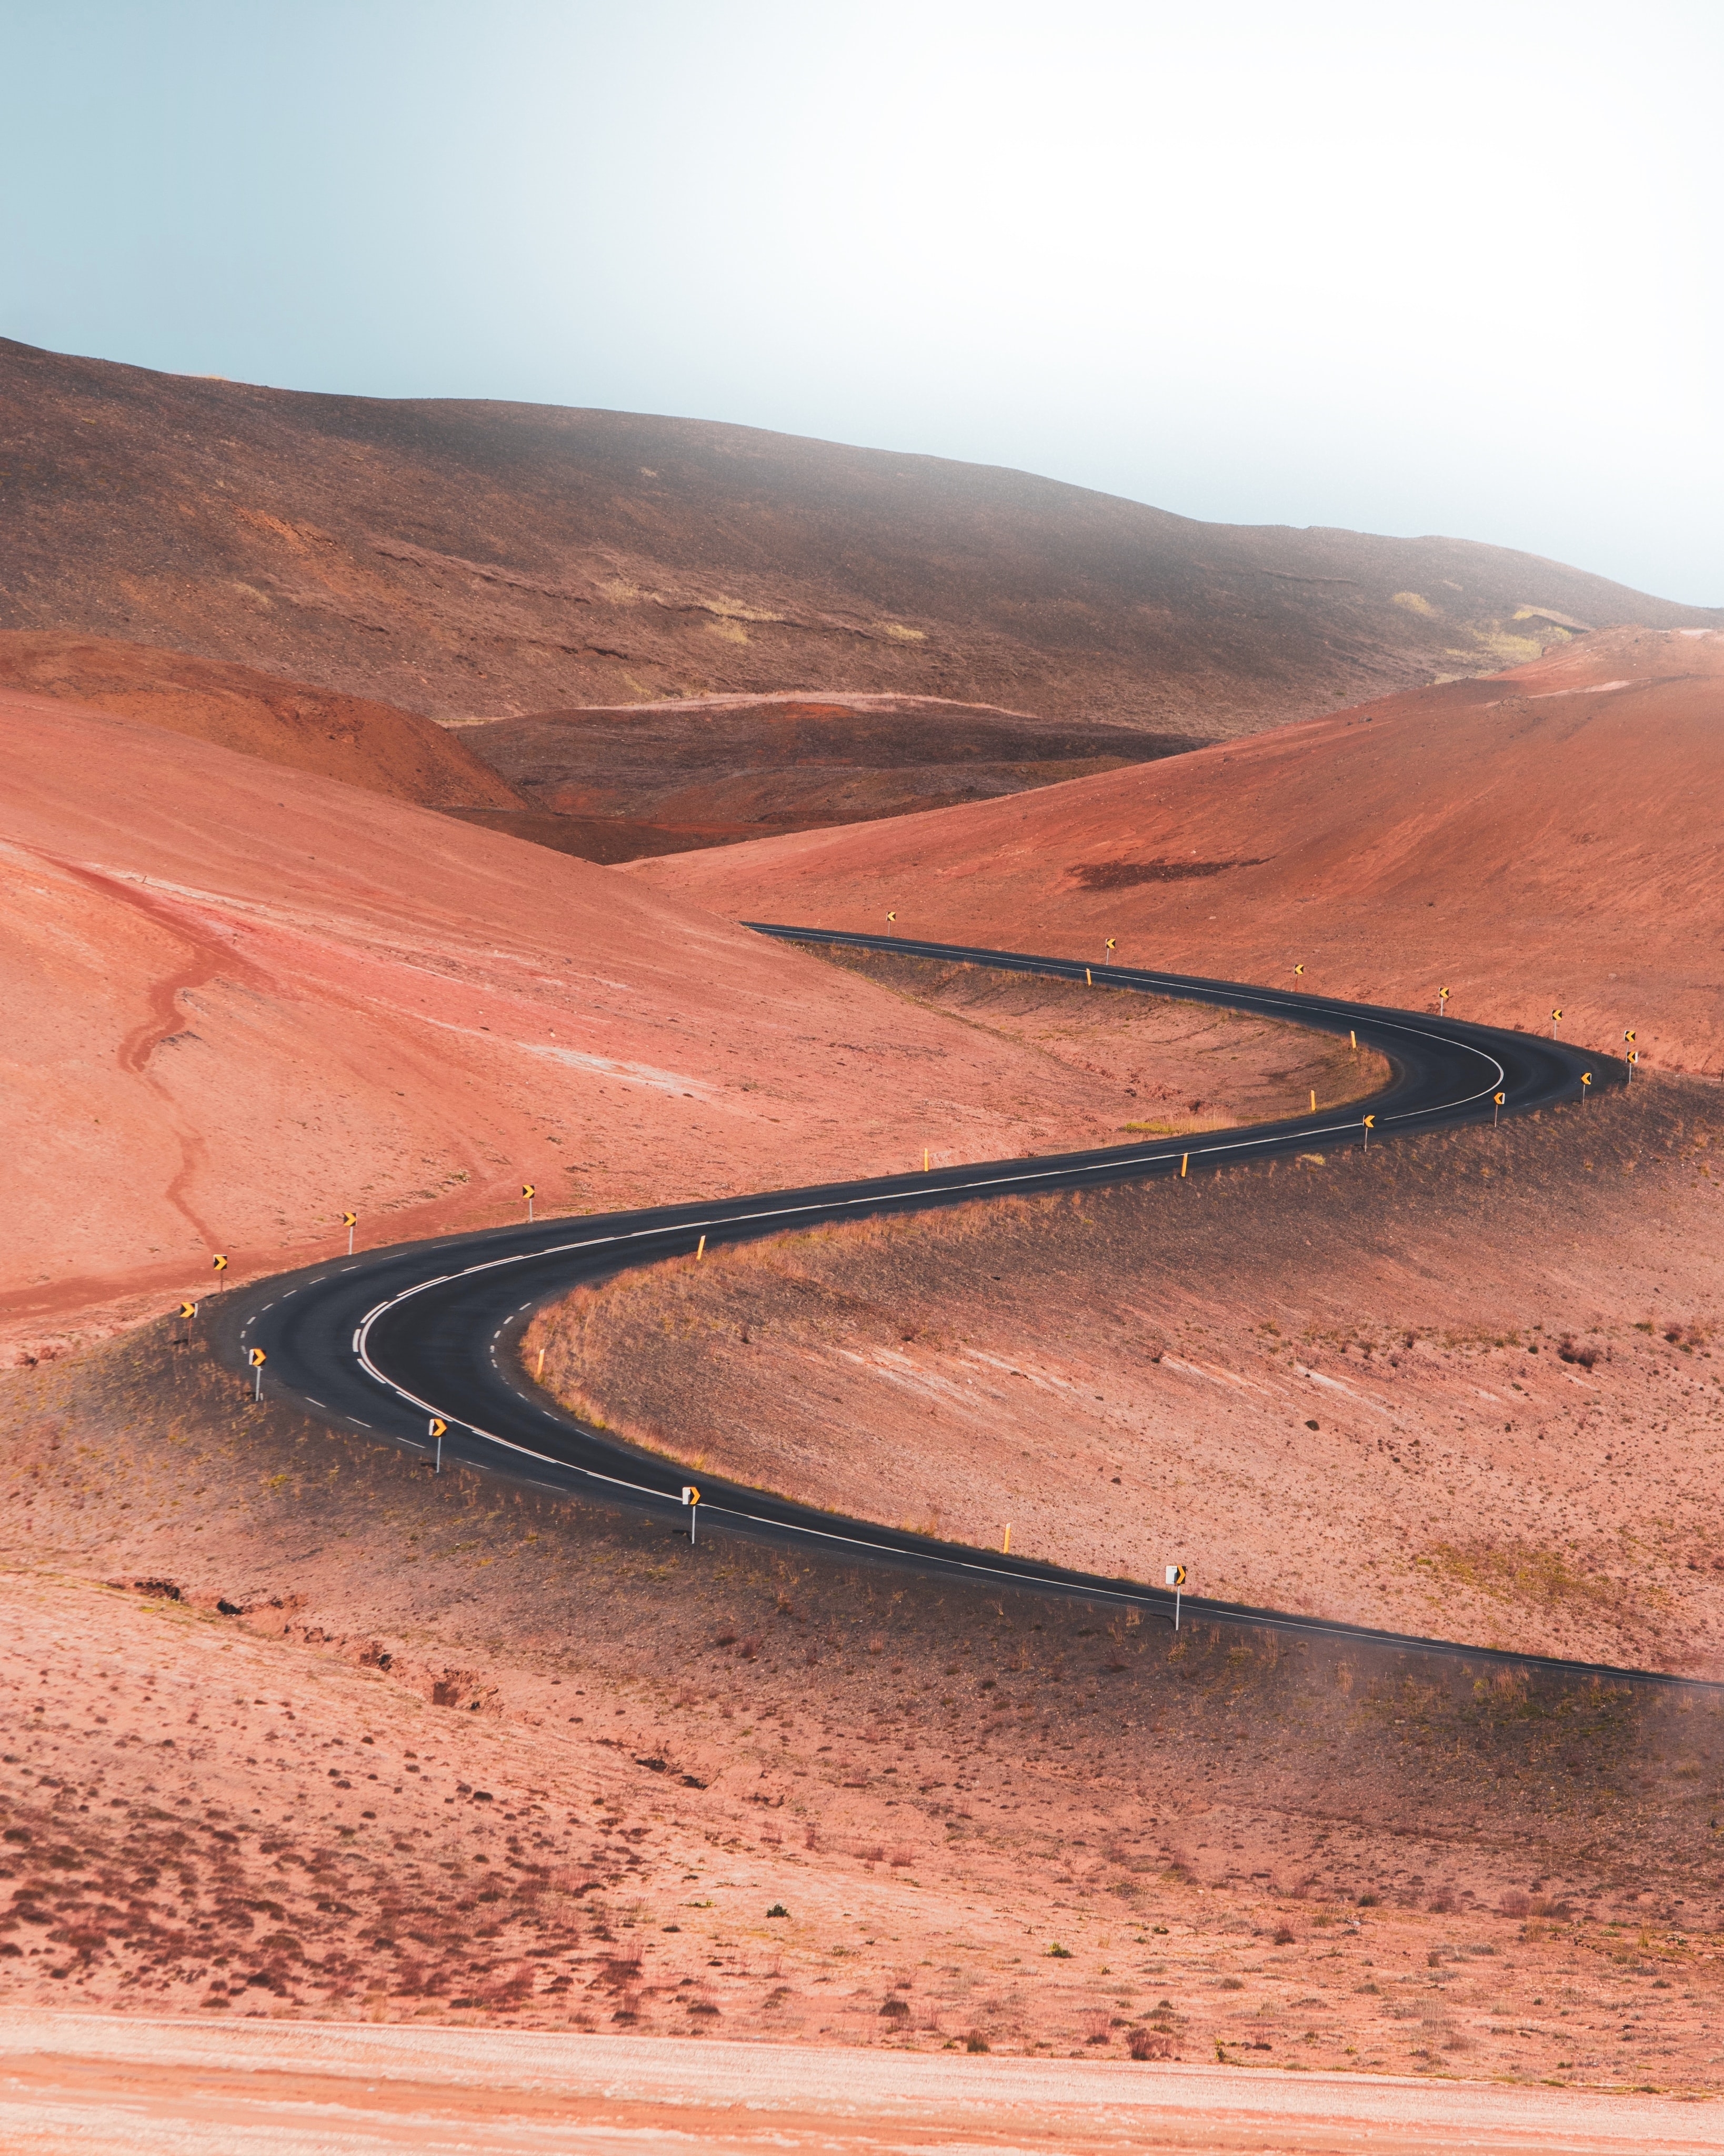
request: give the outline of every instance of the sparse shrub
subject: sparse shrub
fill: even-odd
[[[965,2037],[965,2049],[967,2053],[977,2055],[987,2054],[990,2049],[988,2041],[979,2030],[972,2030]]]
[[[1502,1894],[1499,1905],[1500,1912],[1504,1917],[1515,1919],[1525,1919],[1531,1912],[1531,1899],[1526,1892],[1517,1890],[1511,1890]]]
[[[1589,1346],[1578,1346],[1571,1336],[1564,1335],[1558,1345],[1557,1353],[1562,1362],[1591,1370],[1598,1360],[1598,1350]]]
[[[783,1919],[788,1917],[789,1912],[783,1904],[776,1902],[766,1912],[767,1919]]]
[[[1280,1946],[1290,1945],[1296,1943],[1296,1936],[1290,1927],[1284,1923],[1277,1927],[1273,1935],[1273,1943]]]
[[[908,2002],[898,1997],[890,1997],[883,2002],[880,2013],[882,2017],[898,2020],[906,2020],[910,2016],[911,2010]]]

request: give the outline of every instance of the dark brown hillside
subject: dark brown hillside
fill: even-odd
[[[1580,624],[1697,624],[1720,620],[1526,555],[1452,539],[1393,540],[1342,531],[1213,526],[1020,472],[861,449],[688,419],[493,403],[370,400],[177,377],[0,342],[0,506],[9,541],[0,583],[0,627],[94,633],[257,666],[434,715],[492,715],[725,691],[875,690],[993,704],[1064,720],[1111,719],[1207,737],[1253,730],[1411,684],[1528,659]]]
[[[608,863],[731,844],[794,830],[870,821],[1007,795],[1155,759],[1200,745],[1187,736],[1124,725],[1063,721],[932,698],[856,696],[690,698],[610,710],[582,707],[460,724],[454,735],[534,806],[529,816],[481,806],[459,811],[466,819]]]

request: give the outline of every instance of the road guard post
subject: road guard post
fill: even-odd
[[[259,1348],[254,1348],[249,1351],[249,1361],[254,1372],[254,1401],[260,1401],[261,1371],[266,1359],[265,1351]]]
[[[1180,1614],[1183,1589],[1188,1576],[1187,1568],[1183,1564],[1171,1564],[1167,1566],[1165,1573],[1166,1585],[1175,1592],[1175,1623],[1176,1633],[1180,1630]]]
[[[428,1422],[428,1434],[435,1441],[436,1447],[434,1472],[440,1476],[442,1442],[448,1426],[444,1419],[433,1415]]]
[[[690,1509],[690,1536],[691,1548],[695,1544],[698,1507],[701,1501],[700,1492],[696,1486],[689,1485],[681,1486],[681,1502]]]

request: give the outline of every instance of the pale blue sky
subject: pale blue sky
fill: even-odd
[[[1724,7],[1671,0],[1625,5],[1066,4],[587,4],[433,0],[13,0],[0,18],[8,125],[0,177],[0,331],[31,342],[167,369],[380,395],[485,396],[674,413],[1027,468],[1206,518],[1462,535],[1557,557],[1676,599],[1724,603]]]

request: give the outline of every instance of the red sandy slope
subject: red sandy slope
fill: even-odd
[[[1097,1143],[1118,1119],[1118,1086],[977,1031],[586,863],[473,829],[427,810],[126,719],[0,687],[0,988],[8,1017],[0,1055],[9,1133],[0,1158],[0,1337],[24,1352],[208,1282],[213,1251],[233,1253],[232,1278],[339,1250],[338,1214],[352,1206],[370,1242],[499,1218],[531,1179],[543,1210],[567,1212],[906,1167],[933,1140],[980,1158],[1048,1142]]]
[[[94,707],[395,798],[434,806],[464,806],[505,812],[524,805],[514,789],[459,740],[418,713],[238,665],[139,644],[60,632],[0,631],[0,685]]]
[[[1448,985],[1454,1014],[1541,1029],[1560,1005],[1568,1038],[1616,1049],[1632,1024],[1649,1065],[1724,1071],[1724,861],[1717,835],[1724,798],[1724,635],[1629,629],[1595,637],[1505,675],[1412,691],[1253,738],[998,802],[631,865],[625,873],[732,916],[877,930],[894,907],[901,934],[1098,957],[1112,935],[1121,962],[1274,983],[1405,1006],[1430,1003]]]

